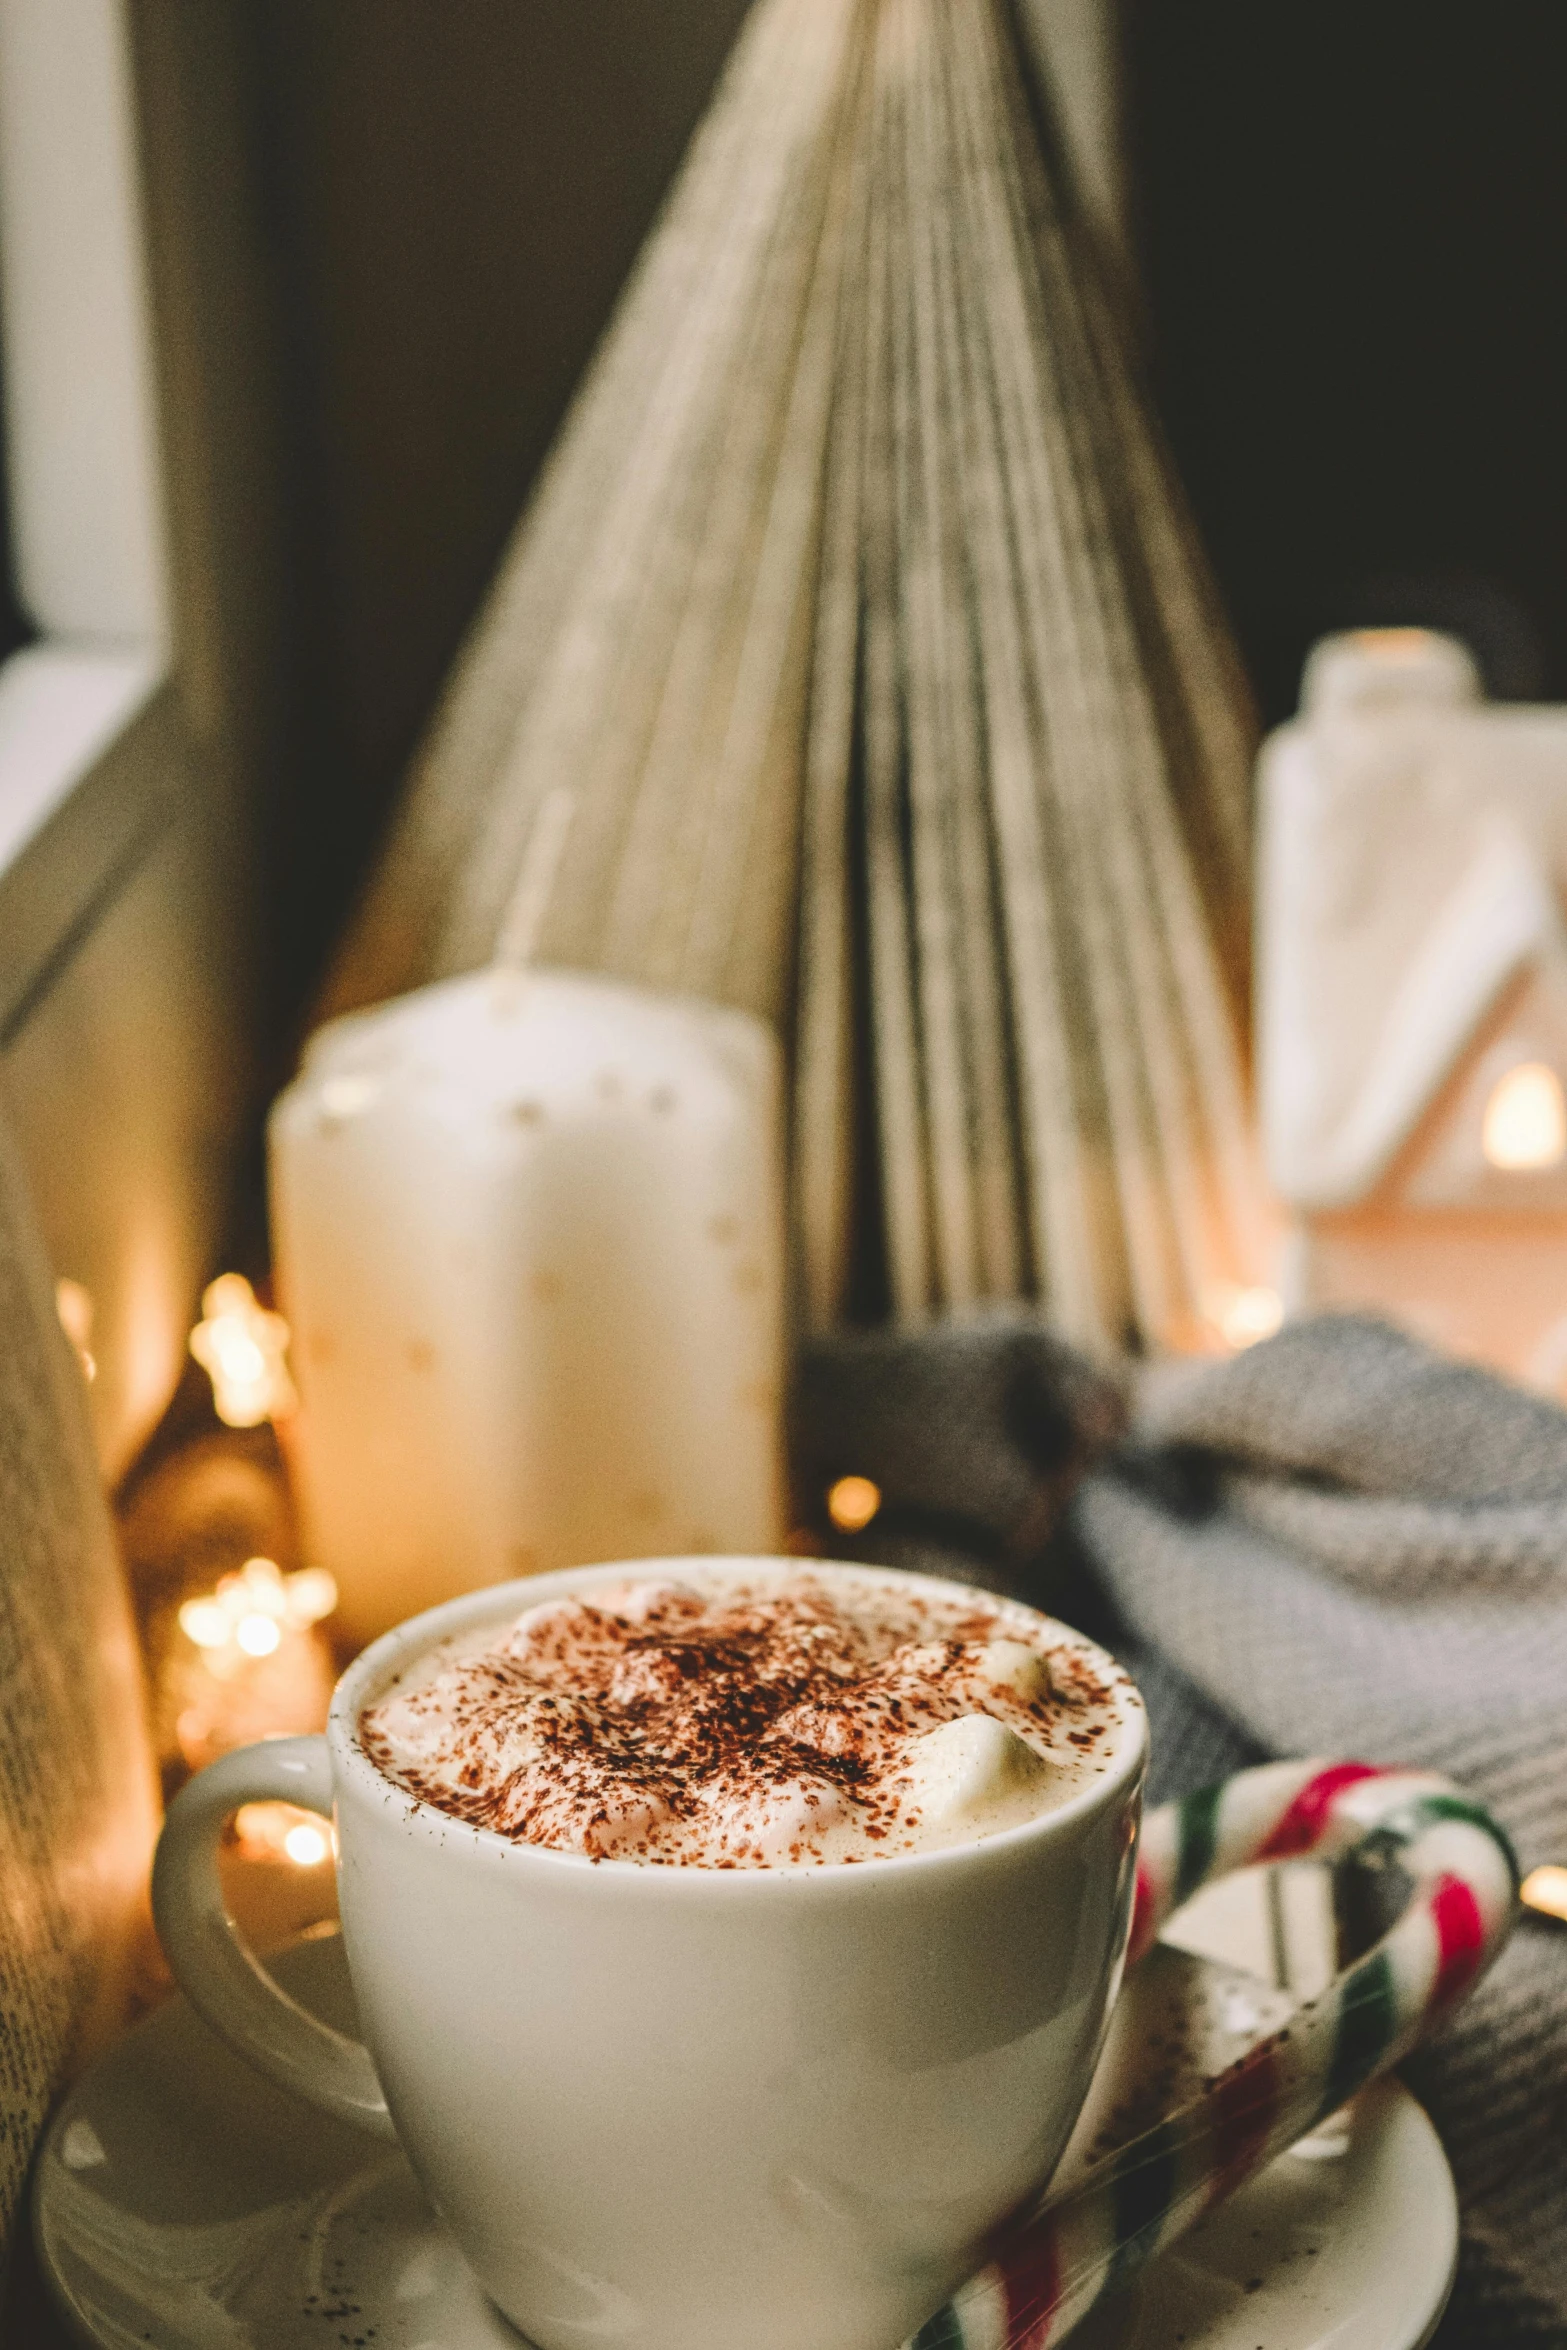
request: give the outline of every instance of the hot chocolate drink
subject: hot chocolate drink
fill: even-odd
[[[482,2287],[528,2341],[563,2350],[609,2334],[647,2350],[859,2350],[918,2337],[941,2296],[985,2259],[996,2228],[1037,2194],[1074,2125],[1100,2050],[1126,1947],[1147,1741],[1141,1705],[1109,1657],[1031,1611],[916,1575],[790,1559],[702,1557],[583,1568],[462,1596],[371,1645],[339,1683],[325,1736],[269,1741],[226,1757],[175,1798],[159,1859],[158,1916],[178,1972],[201,2012],[273,2079],[349,2124],[396,2136]],[[237,1803],[298,1802],[336,1821],[342,1927],[363,2041],[344,2037],[277,1992],[228,1925],[217,1877],[218,1843]]]
[[[679,1580],[630,1579],[538,1605],[480,1643],[446,1643],[418,1660],[360,1716],[362,1748],[396,1784],[457,1818],[524,1843],[605,1858],[723,1870],[868,1861],[976,1840],[1056,1808],[1110,1768],[1135,1691],[1099,1655],[1030,1610],[852,1570],[802,1569],[783,1574],[683,1571]]]

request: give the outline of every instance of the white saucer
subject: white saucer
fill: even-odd
[[[402,2159],[276,2091],[222,2046],[182,2000],[173,2000],[128,2035],[75,2086],[49,2132],[38,2167],[33,2213],[42,2266],[75,2332],[101,2350],[518,2350],[519,2336],[487,2304]],[[1447,2299],[1457,2247],[1456,2208],[1446,2161],[1426,2115],[1397,2083],[1383,2083],[1309,2145],[1286,2156],[1147,2271],[1140,2290],[1092,2316],[1073,2338],[1080,2350],[1413,2350],[1426,2342]],[[316,2011],[352,2030],[351,1999],[339,1940],[304,1942],[276,1962],[279,1976]],[[1151,1999],[1201,1962],[1170,1952],[1137,1971]],[[1227,1968],[1215,1975],[1217,2011],[1236,1996]]]
[[[1456,2262],[1457,2216],[1451,2176],[1434,2129],[1416,2100],[1397,2081],[1384,2081],[1358,2098],[1345,2127],[1330,2127],[1290,2153],[1159,2258],[1121,2303],[1106,2303],[1071,2335],[1072,2350],[1323,2350],[1424,2350],[1446,2307]]]

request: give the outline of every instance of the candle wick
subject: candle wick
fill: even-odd
[[[499,928],[493,960],[495,969],[522,970],[530,964],[576,810],[577,794],[569,788],[559,785],[547,793],[535,816],[518,878]]]

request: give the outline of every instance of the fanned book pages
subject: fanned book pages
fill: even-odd
[[[1008,0],[759,0],[588,376],[418,758],[388,849],[337,970],[330,1009],[341,1009],[490,960],[520,899],[538,958],[733,1002],[776,1019],[793,1049],[795,1227],[809,1321],[967,1310],[990,1299],[1038,1297],[1061,1331],[1090,1347],[1200,1345],[1227,1295],[1257,1280],[1266,1241],[1244,1062],[1252,720],[1244,687],[1088,233],[1079,220]]]
[[[0,1130],[0,2272],[37,2133],[67,2070],[118,2026],[139,1963],[156,1800],[136,1643],[86,1419],[81,1370],[56,1318],[53,1286],[7,1136]]]

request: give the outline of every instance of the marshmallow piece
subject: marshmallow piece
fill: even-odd
[[[396,1756],[399,1767],[416,1775],[427,1789],[459,1789],[463,1783],[462,1772],[471,1758],[465,1749],[454,1749],[451,1738],[453,1710],[458,1702],[464,1676],[460,1669],[439,1676],[422,1691],[385,1700],[375,1711],[372,1728],[373,1743]],[[541,1749],[529,1717],[530,1712],[490,1720],[479,1734],[485,1771],[493,1784],[504,1784],[537,1760]]]
[[[699,1597],[690,1587],[671,1580],[645,1580],[611,1586],[590,1592],[587,1599],[591,1606],[626,1622],[643,1623],[657,1612],[679,1602],[700,1604]]]
[[[668,1805],[657,1798],[631,1795],[606,1798],[601,1813],[583,1831],[579,1847],[592,1858],[607,1858],[623,1856],[646,1843],[655,1830],[666,1824],[671,1816]]]
[[[770,1861],[785,1862],[796,1849],[814,1848],[850,1817],[847,1806],[840,1792],[830,1784],[795,1780],[752,1794],[739,1803],[727,1806],[721,1796],[712,1799],[711,1816],[728,1831],[730,1852],[751,1849]]]
[[[1013,1810],[1033,1802],[1051,1767],[1019,1736],[989,1715],[969,1714],[947,1722],[910,1742],[905,1769],[910,1783],[908,1807],[930,1826],[956,1826],[1002,1809]]]
[[[533,1666],[557,1659],[589,1620],[587,1610],[578,1598],[570,1597],[536,1604],[521,1614],[495,1646],[495,1654],[523,1659]]]
[[[893,1650],[883,1669],[889,1681],[916,1683],[922,1680],[937,1681],[948,1670],[952,1653],[951,1643],[938,1642],[904,1643]]]
[[[639,1701],[666,1702],[679,1694],[687,1678],[679,1659],[664,1649],[653,1648],[634,1652],[615,1663],[609,1679],[608,1700],[613,1707],[635,1706]]]
[[[539,1760],[542,1748],[525,1721],[497,1732],[485,1742],[482,1764],[489,1783],[508,1791],[503,1797],[501,1819],[509,1823],[518,1803],[526,1801],[530,1782],[525,1776]],[[433,1784],[446,1784],[457,1790],[463,1783],[464,1758],[454,1755],[427,1768],[427,1775]]]
[[[793,1707],[775,1718],[768,1735],[775,1740],[786,1740],[828,1755],[843,1754],[852,1748],[861,1729],[876,1718],[876,1697],[864,1695],[857,1715],[821,1704],[807,1703]]]
[[[451,1719],[447,1706],[438,1700],[455,1681],[455,1676],[447,1675],[432,1685],[433,1689],[411,1695],[397,1694],[383,1700],[374,1713],[374,1737],[397,1756],[399,1763],[418,1767],[439,1752],[450,1739]]]
[[[1021,1641],[1001,1638],[982,1645],[974,1657],[975,1676],[999,1693],[1025,1705],[1037,1703],[1050,1694],[1050,1676],[1045,1659],[1034,1649]]]

